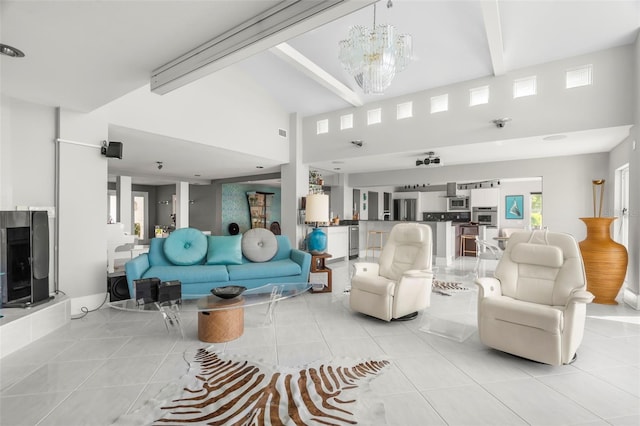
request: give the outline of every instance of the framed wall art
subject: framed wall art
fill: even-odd
[[[505,215],[506,219],[523,219],[524,215],[523,206],[523,195],[507,195],[505,198]]]

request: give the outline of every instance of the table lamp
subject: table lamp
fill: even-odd
[[[307,246],[309,251],[313,254],[320,254],[325,252],[327,244],[327,237],[325,233],[317,227],[319,223],[329,223],[329,196],[325,194],[309,194],[306,198],[306,206],[305,223],[314,223],[314,228],[307,238]]]

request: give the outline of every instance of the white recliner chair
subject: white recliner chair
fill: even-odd
[[[417,312],[429,306],[433,276],[432,269],[432,233],[429,225],[414,223],[402,223],[393,227],[376,263],[361,262],[354,264],[355,271],[351,280],[350,301],[350,309],[387,321],[394,319],[410,319],[417,316]]]
[[[513,233],[497,266],[494,276],[475,279],[479,287],[478,306],[478,327],[480,339],[485,345],[509,353],[546,364],[559,365],[572,362],[583,337],[586,314],[586,304],[593,300],[593,295],[586,290],[586,279],[582,260],[578,245],[573,237],[567,234],[544,231],[524,231]]]

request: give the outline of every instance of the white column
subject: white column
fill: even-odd
[[[308,192],[308,166],[302,163],[302,122],[300,117],[295,113],[290,115],[289,140],[289,163],[281,167],[281,227],[283,235],[288,235],[293,247],[297,248],[301,242],[305,235],[305,226],[298,224],[298,213],[300,206],[301,197],[306,196]]]
[[[58,286],[71,300],[71,314],[80,314],[82,306],[92,310],[104,301],[106,289],[105,280],[107,268],[106,218],[107,204],[107,160],[100,152],[102,141],[108,138],[108,121],[102,112],[80,113],[58,109],[58,146],[59,150],[57,158],[57,209],[58,227],[56,231],[57,239]]]
[[[180,182],[176,184],[176,229],[189,227],[189,182]]]
[[[116,181],[117,216],[116,221],[123,224],[124,229],[129,235],[133,235],[132,220],[132,178],[129,176],[117,176]]]

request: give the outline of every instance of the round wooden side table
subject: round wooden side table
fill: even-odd
[[[243,334],[244,328],[244,297],[238,297],[226,300],[222,299],[210,302],[209,307],[217,309],[210,311],[202,311],[198,312],[198,338],[202,341],[212,343],[220,343],[230,341],[238,338]]]

